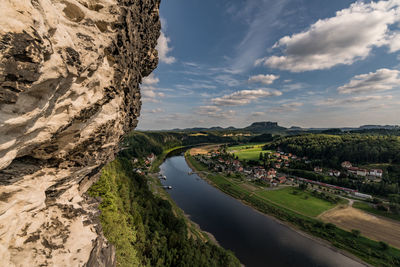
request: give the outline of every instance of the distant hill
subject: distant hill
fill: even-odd
[[[279,131],[286,131],[287,129],[287,128],[279,126],[277,122],[254,122],[249,126],[242,129],[244,130],[256,133],[274,132]]]
[[[279,125],[278,122],[273,122],[268,121],[264,122],[255,122],[248,126],[243,128],[236,128],[232,126],[225,128],[218,126],[208,128],[202,127],[198,127],[182,129],[174,129],[170,131],[183,132],[199,132],[203,131],[224,132],[243,132],[257,134],[270,133],[277,134],[290,135],[303,134],[307,132],[314,133],[323,133],[340,134],[341,131],[346,132],[366,132],[380,130],[400,130],[400,126],[396,125],[365,125],[358,127],[350,127],[328,128],[304,128],[297,126],[291,126],[290,128],[286,128]]]

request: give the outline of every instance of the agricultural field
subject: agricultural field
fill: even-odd
[[[290,187],[286,187],[281,189],[276,190],[272,190],[257,192],[257,196],[258,195],[277,204],[295,211],[307,216],[315,217],[326,211],[335,207],[337,205],[322,199],[314,197],[311,193],[307,191],[303,191]],[[294,195],[293,192],[298,192]]]
[[[228,152],[233,153],[237,156],[238,156],[239,160],[259,160],[259,156],[260,152],[266,153],[267,151],[262,150],[262,148],[264,144],[248,144],[244,145],[234,146],[228,148]]]
[[[394,214],[380,210],[376,209],[375,208],[370,206],[369,204],[364,202],[356,201],[355,203],[354,201],[353,207],[367,212],[370,213],[396,220],[400,221],[400,215]]]
[[[362,235],[378,241],[383,241],[395,247],[400,248],[400,222],[375,216],[358,209],[351,207],[341,208],[331,210],[321,215],[319,218],[326,222],[332,223],[344,229],[349,230],[356,229],[360,231]]]
[[[198,147],[193,148],[188,151],[190,151],[190,155],[194,156],[195,155],[201,155],[209,153],[207,152],[217,151],[219,149],[220,145],[221,144],[212,144],[214,145],[210,145]]]

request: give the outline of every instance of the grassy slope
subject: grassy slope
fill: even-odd
[[[262,151],[262,148],[263,144],[252,144],[254,145],[249,144],[248,145],[244,145],[234,146],[228,148],[228,151],[232,152],[237,156],[238,156],[240,160],[259,160],[259,156],[260,152],[264,152],[266,151]]]
[[[400,266],[400,250],[389,246],[386,250],[382,249],[379,243],[375,241],[362,236],[355,237],[350,233],[331,224],[325,224],[319,220],[311,217],[306,216],[275,204],[241,187],[239,191],[236,186],[232,186],[230,182],[225,178],[219,175],[208,175],[207,178],[222,191],[252,206],[262,212],[273,216],[281,220],[289,223],[295,227],[301,230],[326,240],[336,247],[347,251],[355,255],[369,263],[378,266]],[[208,169],[186,153],[186,158],[189,164],[197,170],[205,171]]]
[[[399,220],[400,222],[400,215],[392,214],[384,211],[378,210],[372,207],[366,203],[365,202],[355,201],[353,205],[354,208],[357,208],[366,211],[366,212],[374,214],[385,217],[395,220]]]
[[[295,190],[299,193],[297,195],[291,194],[295,189],[287,187],[282,189],[277,190],[273,190],[258,192],[257,194],[280,205],[282,205],[286,207],[308,216],[315,217],[323,212],[332,208],[336,206],[336,205],[324,200],[315,197],[310,193],[305,191]]]
[[[158,156],[157,157],[152,164],[149,170],[150,173],[155,173],[160,171],[159,167],[164,161],[169,152],[185,147],[183,146],[177,146],[172,148],[164,150],[162,154]]]

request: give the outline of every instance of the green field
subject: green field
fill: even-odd
[[[244,184],[235,183],[232,179],[219,174],[215,175],[208,173],[207,178],[209,180],[222,191],[236,198],[241,200],[262,212],[273,216],[292,225],[301,230],[328,241],[334,246],[352,253],[367,262],[375,266],[400,266],[400,250],[390,246],[384,250],[379,242],[369,239],[361,235],[356,237],[349,232],[342,229],[330,223],[325,223],[314,217],[320,213],[331,208],[335,205],[320,199],[317,199],[312,196],[308,195],[308,199],[304,199],[308,192],[301,192],[298,196],[290,194],[293,188],[286,188],[281,190],[271,191],[256,191],[257,193],[251,192],[244,188]],[[197,162],[194,158],[187,154],[186,157],[188,161],[195,169],[203,164]],[[203,165],[202,170],[207,169]]]
[[[239,160],[259,160],[259,156],[260,152],[266,153],[268,151],[263,151],[262,148],[264,144],[246,144],[248,145],[243,145],[233,146],[228,148],[228,152],[233,153],[237,156],[238,156]]]
[[[395,220],[399,220],[400,222],[400,215],[389,213],[384,211],[378,210],[372,207],[367,203],[358,201],[355,201],[353,205],[354,208],[360,209],[369,213],[370,213],[385,217]]]
[[[302,214],[313,217],[317,216],[323,212],[332,208],[336,206],[336,205],[324,200],[314,197],[310,192],[298,190],[291,187],[287,187],[282,189],[266,191],[258,192],[257,194],[266,199],[290,209],[294,210]],[[293,191],[297,191],[297,195],[292,193]]]

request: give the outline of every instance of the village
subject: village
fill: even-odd
[[[308,164],[313,162],[306,157],[299,157],[291,153],[286,153],[282,151],[260,153],[259,161],[254,166],[254,160],[251,165],[244,161],[239,160],[234,154],[225,152],[225,150],[220,149],[215,151],[210,151],[205,154],[198,154],[194,156],[198,161],[207,166],[209,170],[216,172],[220,172],[230,176],[234,175],[243,177],[249,181],[263,181],[269,187],[277,187],[283,185],[292,185],[300,183],[306,183],[341,191],[358,198],[365,199],[372,199],[371,195],[360,193],[356,190],[329,184],[318,181],[307,179],[293,175],[288,175],[279,170],[285,168],[289,168],[292,163],[297,162]],[[364,180],[363,183],[371,181],[377,182],[381,181],[383,174],[382,169],[366,169],[353,166],[349,161],[345,161],[341,165],[343,169],[339,170],[314,166],[314,173],[329,176],[340,178],[347,177]],[[264,164],[258,164],[263,161]]]
[[[360,193],[356,190],[329,184],[314,180],[287,174],[281,171],[289,167],[296,162],[300,162],[306,164],[310,164],[313,162],[306,157],[300,157],[291,153],[286,153],[282,151],[270,151],[260,152],[259,161],[252,161],[252,165],[247,162],[239,160],[237,156],[233,153],[226,152],[226,149],[218,149],[195,155],[195,159],[207,166],[209,170],[216,172],[223,173],[229,176],[233,176],[242,177],[249,181],[261,181],[268,187],[276,187],[284,185],[294,185],[300,183],[306,183],[341,191],[362,199],[372,199],[371,195]],[[356,167],[349,161],[345,161],[341,163],[342,170],[340,170],[315,166],[312,171],[317,174],[339,178],[345,178],[350,177],[354,179],[361,179],[363,183],[370,182],[381,182],[383,175],[383,170],[379,169],[369,169]],[[156,157],[152,152],[140,161],[135,158],[131,161],[138,167],[133,170],[140,175],[145,175],[151,167]]]

